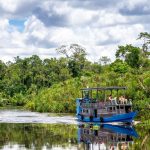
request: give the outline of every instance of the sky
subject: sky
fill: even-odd
[[[149,0],[0,0],[0,60],[3,60],[5,62],[14,60],[14,57],[19,56],[22,58],[27,57],[34,55],[39,55],[42,59],[47,58],[55,57],[59,57],[59,54],[54,50],[62,45],[67,45],[75,43],[80,45],[86,48],[87,56],[91,61],[98,61],[99,58],[103,56],[107,56],[113,61],[115,58],[115,53],[119,45],[132,44],[136,46],[141,46],[142,42],[137,39],[140,32],[150,32],[150,4]]]

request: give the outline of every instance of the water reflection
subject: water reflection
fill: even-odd
[[[136,150],[150,150],[150,125],[143,126],[145,125],[139,124],[136,128],[138,132],[139,138],[135,130],[132,126],[125,126],[105,124],[102,125],[98,124],[78,124],[80,125],[72,124],[39,124],[35,123],[33,124],[27,123],[29,124],[7,123],[0,123],[0,150],[30,150],[34,149],[39,150],[56,150],[54,149],[61,150],[91,150],[89,149],[98,150],[116,150],[114,149],[121,150],[129,149]]]
[[[30,149],[43,150],[60,149],[60,150],[64,149],[77,150],[88,150],[92,149],[94,150],[98,149],[99,150],[113,150],[117,149],[117,150],[121,149],[124,150],[132,146],[134,142],[133,143],[133,138],[138,136],[136,132],[133,127],[129,126],[121,126],[106,124],[101,125],[99,124],[81,124],[77,125],[65,124],[19,124],[1,123],[0,126],[0,149],[3,150],[10,150],[8,149],[21,150]]]
[[[99,125],[101,124],[80,124],[78,130],[78,141],[80,144],[82,148],[83,146],[85,150],[97,150],[95,149],[102,150],[126,150],[133,145],[133,137],[135,137],[137,138],[138,136],[136,132],[132,126],[115,125],[107,124]]]
[[[5,123],[1,123],[0,126],[0,149],[3,150],[7,150],[11,149],[18,150],[34,149],[38,150],[57,149],[68,149],[66,148],[73,149],[77,149],[77,130],[76,125],[58,124],[15,124]]]

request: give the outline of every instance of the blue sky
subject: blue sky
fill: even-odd
[[[10,60],[12,61],[14,57],[18,56],[22,57],[28,57],[34,54],[38,55],[42,58],[59,57],[55,50],[58,47],[62,45],[68,45],[73,43],[77,43],[86,48],[88,54],[88,58],[93,61],[97,61],[100,57],[104,56],[108,56],[113,61],[115,58],[115,53],[117,49],[118,45],[132,44],[140,47],[142,43],[140,41],[136,40],[140,32],[150,32],[150,4],[148,0],[78,0],[27,0],[6,0],[4,1],[0,1],[0,33],[0,59],[6,62]]]
[[[23,32],[25,26],[24,25],[24,24],[26,20],[23,18],[25,20],[15,19],[9,19],[9,22],[10,26],[14,26],[19,32]]]

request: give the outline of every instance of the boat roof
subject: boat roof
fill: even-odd
[[[124,87],[114,86],[109,86],[111,87],[99,87],[87,88],[83,88],[80,90],[84,91],[97,90],[122,90],[120,89],[124,90],[128,88]]]

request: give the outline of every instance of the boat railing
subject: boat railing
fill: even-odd
[[[126,101],[122,102],[118,101],[120,100],[112,99],[111,101],[107,101],[106,104],[107,105],[132,105],[132,103],[131,99],[127,100],[126,98]]]
[[[109,106],[124,105],[132,105],[131,99],[127,100],[126,103],[121,103],[117,100],[114,99],[110,101],[103,102],[97,101],[99,102],[84,102],[80,104],[82,106],[80,107],[87,108],[97,108],[101,109],[105,107],[105,106]]]

